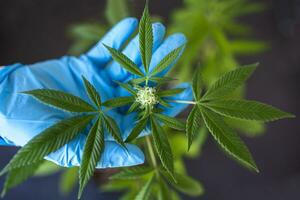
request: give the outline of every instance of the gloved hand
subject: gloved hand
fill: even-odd
[[[108,32],[98,44],[85,54],[79,57],[65,56],[61,58],[38,63],[31,65],[16,64],[0,68],[0,145],[10,145],[23,146],[31,139],[42,131],[60,120],[71,117],[73,114],[50,107],[39,102],[33,98],[20,92],[29,90],[46,88],[64,91],[80,97],[89,101],[85,91],[82,79],[82,75],[88,79],[99,91],[103,101],[114,97],[125,96],[129,94],[126,91],[118,86],[113,80],[124,82],[130,80],[131,75],[126,71],[117,63],[112,61],[110,54],[102,44],[105,44],[114,48],[120,49],[135,31],[138,25],[137,19],[131,18],[127,18],[120,22]],[[144,162],[144,156],[140,149],[136,146],[131,144],[126,144],[128,151],[125,150],[106,134],[105,141],[105,149],[101,159],[96,168],[119,167],[136,165]],[[65,145],[60,149],[52,153],[45,158],[59,165],[67,167],[76,166],[80,165],[81,158],[86,137],[86,133],[82,133],[69,143]],[[164,56],[174,49],[184,44],[186,40],[182,34],[174,34],[164,40],[165,30],[164,26],[158,22],[153,25],[154,38],[153,57],[150,69],[154,67]],[[116,109],[109,112],[110,116],[114,118],[119,125],[123,139],[126,139],[134,125],[136,114],[125,115],[121,109]],[[123,52],[138,65],[142,67],[139,51],[139,44],[137,36],[128,43]],[[177,104],[171,109],[164,111],[169,115],[176,115],[186,106],[182,104]],[[189,87],[182,93],[177,95],[176,99],[190,100],[193,96]],[[149,133],[144,129],[144,135]]]

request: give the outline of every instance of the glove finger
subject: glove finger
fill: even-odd
[[[104,65],[105,64],[109,61],[111,57],[108,51],[103,45],[104,44],[114,48],[119,49],[134,32],[136,30],[138,23],[137,19],[133,18],[126,18],[121,21],[116,25],[98,42],[91,50],[86,53],[86,55],[94,64],[99,65]]]
[[[175,49],[185,44],[186,42],[186,38],[183,34],[177,33],[178,34],[174,34],[168,37],[153,54],[149,69],[150,72],[154,69],[165,56]],[[156,76],[161,76],[165,75],[176,62],[177,60],[180,56],[178,56],[178,58],[168,67],[158,75]],[[183,48],[180,54],[181,55],[183,51]]]
[[[169,98],[167,99],[178,100],[184,100],[189,101],[193,100],[193,97],[191,85],[187,83],[183,83],[175,87],[178,88],[185,88],[185,90],[181,93],[176,95]],[[180,103],[170,102],[171,108],[166,108],[163,112],[163,114],[174,117],[175,116],[179,114],[181,112],[186,108],[187,108],[188,104],[184,104]]]
[[[144,155],[140,149],[136,146],[131,144],[126,144],[127,150],[115,142],[111,141],[105,141],[105,148],[103,152],[100,160],[97,165],[97,168],[109,168],[131,166],[138,165],[144,163]],[[67,167],[79,166],[82,158],[86,136],[81,133],[76,139],[65,145],[57,151],[52,153],[45,158],[46,159],[55,163],[60,166]]]
[[[133,38],[124,50],[123,53],[139,66],[141,65],[141,57],[139,49],[139,39],[138,34],[134,39]],[[121,65],[116,62],[112,62],[107,69],[108,73],[113,80],[122,81],[127,77],[130,75]],[[157,49],[162,42],[165,34],[165,27],[160,23],[154,23],[153,25],[152,23],[153,31],[153,52]]]
[[[13,119],[14,115],[12,115],[12,118],[9,118],[0,114],[0,124],[1,136],[9,141],[11,141],[17,146],[23,146],[30,140],[35,136],[40,133],[44,130],[52,125],[60,119],[58,118],[54,122],[53,117],[52,111],[48,109],[49,110],[45,110],[45,114],[44,116],[40,116],[40,120],[32,119],[30,118],[37,118],[29,112],[27,112],[27,119]],[[18,115],[18,111],[14,114]]]

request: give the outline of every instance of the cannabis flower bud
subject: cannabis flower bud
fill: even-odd
[[[156,94],[156,89],[152,87],[144,87],[140,89],[139,89],[137,93],[136,102],[138,102],[141,106],[143,108],[150,106],[152,109],[153,105],[154,105],[158,103],[158,100]]]

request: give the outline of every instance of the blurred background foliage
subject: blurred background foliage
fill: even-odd
[[[221,75],[228,71],[235,69],[239,64],[237,60],[237,56],[249,56],[260,53],[268,49],[268,45],[264,42],[253,39],[251,28],[244,24],[239,23],[239,19],[244,16],[254,14],[267,8],[261,3],[255,3],[245,0],[184,0],[182,7],[172,11],[168,18],[166,26],[169,33],[180,32],[184,33],[188,39],[188,43],[185,51],[183,55],[172,71],[181,81],[189,81],[196,67],[200,67],[205,86],[209,86],[212,83]],[[138,12],[131,9],[129,0],[107,0],[103,19],[95,19],[90,21],[80,22],[70,25],[67,30],[68,36],[72,39],[73,43],[68,52],[73,55],[79,55],[86,51],[96,43],[109,29],[113,25],[123,18],[130,16],[136,16]],[[204,127],[199,132],[191,149],[187,153],[187,141],[184,134],[173,130],[167,130],[171,143],[174,154],[176,171],[182,174],[188,174],[183,160],[185,157],[194,158],[200,156],[202,147],[205,143],[208,133]],[[60,179],[59,188],[62,194],[67,195],[76,186],[77,168],[73,168],[67,169],[59,167],[49,162],[45,162],[37,172],[35,176],[46,176],[55,173],[59,171],[63,171]],[[140,182],[125,180],[115,180],[107,181],[105,177],[114,172],[109,171],[105,171],[100,173],[100,181],[102,190],[111,192],[128,191],[122,196],[121,200],[132,199],[138,190]],[[238,120],[226,119],[230,125],[249,137],[260,136],[264,131],[264,125],[256,122]],[[186,195],[195,196],[203,194],[204,190],[201,184],[197,183],[196,193],[185,191]],[[240,97],[244,95],[245,87],[238,90],[234,97]],[[172,199],[181,199],[177,193],[172,192]],[[152,20],[167,21],[158,16]],[[141,8],[144,4],[144,1],[139,1]],[[97,173],[94,177],[99,180]],[[155,187],[163,187],[158,185]]]

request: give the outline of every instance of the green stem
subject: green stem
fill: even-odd
[[[184,104],[191,104],[195,105],[198,103],[194,101],[177,100],[168,100],[166,101],[172,102]]]

